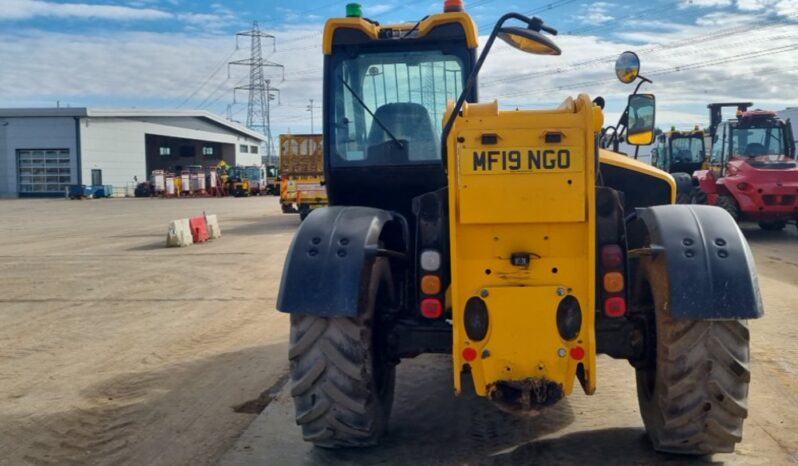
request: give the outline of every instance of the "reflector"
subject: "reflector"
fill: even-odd
[[[463,349],[463,359],[469,362],[474,360],[477,356],[477,352],[474,348],[470,347],[467,347]]]

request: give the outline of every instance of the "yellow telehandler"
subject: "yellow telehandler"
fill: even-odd
[[[598,387],[597,354],[628,360],[637,374],[637,392],[644,424],[655,449],[672,453],[701,454],[733,451],[747,413],[749,335],[746,320],[763,315],[752,255],[737,225],[724,210],[708,206],[674,205],[676,186],[670,174],[598,146],[601,134],[640,146],[653,141],[655,96],[633,92],[621,119],[609,132],[603,130],[603,101],[580,94],[552,110],[501,110],[497,102],[477,103],[478,74],[497,37],[523,52],[560,55],[551,37],[557,33],[540,20],[512,12],[500,17],[478,58],[477,28],[458,0],[446,0],[444,11],[411,24],[382,25],[362,17],[358,4],[347,5],[347,17],[329,19],[324,30],[324,170],[330,206],[313,210],[296,233],[285,264],[276,308],[291,315],[291,390],[304,439],[324,448],[376,445],[386,429],[393,399],[396,363],[423,353],[445,353],[453,356],[453,386],[460,393],[462,377],[471,377],[475,391],[509,412],[535,413],[571,394],[576,380],[587,395]],[[625,52],[615,66],[623,82],[639,80],[639,59]]]

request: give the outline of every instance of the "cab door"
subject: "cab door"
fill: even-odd
[[[716,178],[723,176],[725,164],[729,158],[730,145],[728,139],[728,123],[723,123],[718,127],[712,146],[712,153],[709,160],[709,166],[708,168]]]

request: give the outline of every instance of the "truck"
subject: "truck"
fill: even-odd
[[[714,205],[726,210],[736,221],[756,221],[763,230],[777,231],[784,229],[788,223],[798,219],[798,167],[794,137],[790,120],[783,120],[774,112],[763,110],[750,110],[752,102],[709,103],[710,117],[710,134],[712,141],[707,167],[692,174],[693,180],[692,203]],[[724,107],[736,107],[735,117],[724,121],[721,112]]]
[[[325,183],[323,164],[323,142],[322,135],[316,134],[280,134],[280,201],[283,213],[299,213],[301,221],[305,219],[311,210],[327,205],[328,201]]]
[[[346,17],[328,19],[323,35],[324,71],[323,130],[325,179],[330,205],[313,210],[298,229],[287,255],[276,304],[279,311],[290,314],[290,391],[304,439],[321,448],[374,446],[385,435],[394,397],[397,363],[429,352],[450,355],[454,393],[472,390],[462,381],[470,377],[475,393],[508,412],[531,416],[560,402],[578,387],[590,396],[599,388],[598,354],[628,361],[636,376],[637,394],[646,431],[655,450],[690,455],[732,451],[741,438],[750,377],[748,320],[763,314],[751,249],[731,216],[718,207],[674,204],[677,189],[671,174],[597,145],[604,126],[604,99],[579,94],[548,110],[502,110],[498,103],[477,101],[477,80],[496,38],[530,54],[559,55],[555,30],[540,19],[513,12],[500,16],[477,57],[479,33],[460,0],[445,0],[443,11],[406,24],[380,24],[363,17],[360,5],[348,4]],[[647,145],[653,141],[656,115],[655,95],[636,92],[644,81],[636,54],[624,52],[616,63],[616,74],[623,83],[639,82],[608,142]]]

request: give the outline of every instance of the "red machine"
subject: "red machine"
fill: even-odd
[[[724,208],[737,220],[758,221],[761,228],[768,230],[782,230],[788,221],[798,219],[798,165],[795,159],[795,143],[789,120],[783,122],[774,112],[759,110],[748,111],[752,103],[720,103],[710,104],[710,132],[712,139],[711,151],[706,168],[693,173],[694,188],[691,202],[715,205]],[[737,107],[736,118],[722,122],[721,111],[723,107]]]

